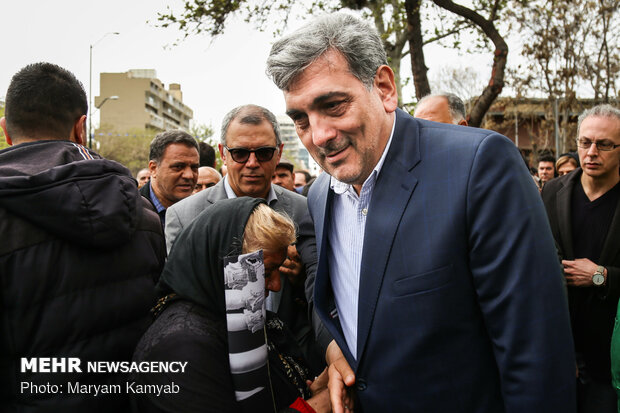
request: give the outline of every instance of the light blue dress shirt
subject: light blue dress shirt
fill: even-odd
[[[395,119],[391,135],[379,161],[362,186],[359,197],[352,185],[343,183],[331,176],[330,187],[335,193],[331,209],[332,218],[328,235],[329,239],[328,258],[330,278],[335,297],[336,307],[345,338],[351,353],[357,360],[357,335],[358,313],[359,285],[365,227],[369,206],[376,180],[384,162],[390,146],[394,131]]]

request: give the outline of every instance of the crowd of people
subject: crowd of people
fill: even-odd
[[[493,131],[468,127],[464,103],[452,93],[431,94],[418,101],[413,117],[398,107],[397,87],[378,32],[364,21],[344,13],[332,13],[313,20],[275,42],[267,59],[267,73],[281,92],[300,139],[323,171],[315,178],[282,156],[284,147],[275,115],[264,107],[246,103],[230,110],[223,120],[217,147],[223,168],[216,170],[216,150],[179,129],[160,133],[151,142],[148,165],[133,178],[129,170],[85,147],[87,100],[82,84],[67,70],[50,63],[32,63],[15,74],[7,91],[5,115],[0,123],[10,147],[0,152],[0,329],[0,410],[19,412],[385,412],[616,412],[620,387],[620,327],[615,331],[620,283],[620,110],[604,103],[584,111],[578,119],[575,153],[541,156],[531,172],[513,142]],[[76,359],[82,362],[185,363],[183,371],[92,372],[87,369],[53,374],[44,368],[24,368],[39,358]],[[176,391],[133,391],[134,387]]]

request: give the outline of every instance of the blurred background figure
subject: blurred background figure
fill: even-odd
[[[415,108],[414,117],[427,120],[443,123],[467,126],[465,106],[462,100],[454,94],[450,93],[439,93],[437,94],[431,94],[427,95],[420,100]]]
[[[213,186],[219,182],[222,178],[219,172],[215,169],[211,167],[207,166],[203,166],[198,169],[198,178],[193,194],[197,193],[203,190]]]
[[[199,146],[200,166],[202,167],[206,166],[214,168],[216,167],[216,156],[215,149],[211,146],[205,142],[199,142]]]
[[[277,165],[274,174],[272,178],[272,183],[280,186],[291,191],[295,191],[294,176],[293,174],[294,166],[292,163],[283,157],[281,157],[280,161]]]
[[[576,153],[572,152],[569,152],[564,154],[560,155],[556,162],[555,167],[558,176],[562,176],[574,170],[579,167],[579,162]]]
[[[539,185],[541,189],[546,183],[548,181],[556,177],[555,163],[555,159],[552,155],[549,154],[541,156],[538,160],[538,169]]]
[[[303,192],[302,191],[304,186],[308,184],[308,183],[312,178],[312,177],[308,171],[304,170],[299,170],[294,172],[294,182],[295,190],[299,193]]]
[[[138,184],[138,188],[141,188],[149,181],[150,177],[150,171],[148,168],[144,168],[139,171],[136,176],[136,180]]]

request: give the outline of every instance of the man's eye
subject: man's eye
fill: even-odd
[[[296,128],[297,128],[302,130],[307,128],[308,126],[308,118],[305,116],[300,116],[294,119],[293,118]]]
[[[347,101],[343,100],[340,100],[336,101],[326,102],[325,106],[325,110],[329,115],[334,116],[338,116],[342,115],[345,111],[347,106],[346,103]]]

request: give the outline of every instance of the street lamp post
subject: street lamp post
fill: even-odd
[[[118,100],[119,98],[119,96],[113,95],[115,96],[110,96],[103,99],[99,105],[95,105],[95,109],[92,111],[91,116],[95,114],[106,102],[106,101],[111,100]],[[90,135],[89,138],[89,148],[92,149],[92,135]]]
[[[90,45],[90,49],[89,74],[89,107],[92,107],[94,103],[92,96],[92,52],[94,47],[106,37],[109,35],[119,35],[119,32],[108,32],[103,36],[96,42]],[[90,115],[89,116],[88,141],[88,145],[92,150],[92,114],[89,110]]]

